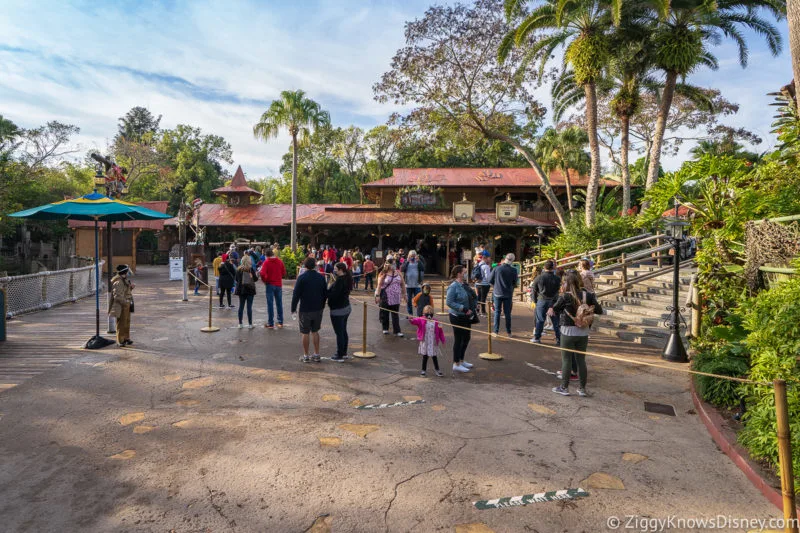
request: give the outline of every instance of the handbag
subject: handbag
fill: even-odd
[[[387,308],[389,304],[388,303],[388,297],[387,292],[385,288],[384,288],[380,290],[379,302],[379,306],[383,308]]]
[[[476,324],[480,323],[480,320],[478,315],[473,309],[473,311],[470,318],[471,318],[471,324]]]

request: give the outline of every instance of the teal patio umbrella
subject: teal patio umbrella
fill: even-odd
[[[100,282],[99,261],[99,222],[116,222],[121,221],[167,219],[172,217],[166,214],[139,206],[135,204],[112,199],[96,191],[78,198],[56,202],[10,214],[11,217],[39,220],[66,220],[70,219],[88,221],[94,221],[95,233],[96,328],[96,334],[84,346],[89,349],[100,349],[114,342],[100,336],[100,314],[99,291]]]

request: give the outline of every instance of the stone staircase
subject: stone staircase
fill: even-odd
[[[600,302],[604,310],[604,314],[596,317],[593,328],[601,333],[611,335],[627,341],[655,347],[663,347],[670,332],[664,324],[671,314],[666,308],[672,305],[672,271],[656,277],[636,282],[636,278],[657,270],[655,266],[643,265],[628,268],[628,282],[633,284],[628,290],[628,296],[623,296],[621,292],[599,297]],[[595,281],[595,291],[599,293],[622,285],[622,269],[599,275]],[[679,291],[679,306],[683,306],[686,300],[690,284],[690,280],[695,271],[694,267],[686,267],[682,265]],[[687,326],[690,322],[691,309],[687,308],[682,314]],[[681,333],[686,334],[685,327]]]

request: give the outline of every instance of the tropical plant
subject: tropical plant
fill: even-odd
[[[740,63],[743,68],[747,66],[749,50],[743,30],[751,30],[765,40],[772,55],[778,55],[782,47],[782,40],[779,30],[758,13],[763,10],[780,20],[784,17],[785,2],[781,0],[731,0],[723,2],[709,2],[705,0],[674,0],[670,2],[658,2],[659,9],[653,9],[649,16],[655,25],[653,36],[655,60],[657,67],[665,73],[664,88],[656,121],[655,133],[650,151],[646,189],[652,187],[657,180],[665,129],[679,77],[684,78],[702,65],[715,70],[719,67],[717,59],[710,50],[710,45],[717,45],[724,37],[732,40],[738,49]]]
[[[286,128],[292,139],[292,206],[291,229],[291,249],[295,250],[297,246],[297,181],[298,149],[301,144],[307,144],[312,131],[322,126],[330,123],[330,115],[314,101],[306,97],[304,90],[283,91],[279,99],[272,102],[268,110],[263,113],[258,123],[254,125],[253,130],[255,138],[267,141],[277,137],[282,128]]]
[[[526,15],[521,11],[528,0],[505,0],[506,19],[519,22],[504,38],[498,51],[499,58],[504,59],[514,46],[525,48],[525,60],[523,64],[539,61],[539,73],[543,72],[547,62],[559,47],[565,47],[565,63],[570,66],[575,84],[584,90],[586,126],[591,156],[591,165],[586,193],[585,222],[590,228],[596,221],[596,200],[601,174],[599,146],[597,128],[597,82],[600,78],[611,54],[609,35],[613,20],[619,20],[619,2],[608,3],[597,0],[577,0],[573,1],[547,0]],[[534,34],[541,31],[547,33],[533,41]]]
[[[570,170],[576,171],[578,175],[585,174],[590,166],[590,156],[583,150],[588,143],[588,136],[582,128],[575,126],[571,126],[560,130],[553,128],[548,128],[537,141],[534,153],[543,169],[549,173],[556,169],[564,176],[567,194],[568,209],[571,213],[574,208],[573,193],[571,183]]]

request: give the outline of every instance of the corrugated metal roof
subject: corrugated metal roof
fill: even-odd
[[[453,219],[452,211],[447,210],[427,211],[408,211],[410,210],[364,208],[360,206],[345,208],[329,207],[319,212],[297,219],[298,226],[451,226],[457,227],[466,226],[491,226],[514,227],[543,226],[552,227],[554,223],[520,216],[514,221],[502,222],[497,219],[494,211],[476,211],[474,221],[457,221]]]
[[[241,206],[230,206],[222,204],[202,204],[200,208],[199,219],[201,226],[225,227],[279,227],[291,224],[291,204],[256,204]],[[327,207],[346,205],[351,208],[351,204],[297,204],[297,219],[322,212]],[[177,218],[166,220],[166,225],[171,226],[177,225]],[[362,206],[368,209],[372,207]]]
[[[541,186],[541,180],[531,167],[525,168],[394,168],[392,177],[364,184],[365,188],[388,187],[400,187],[420,184],[441,187],[515,187],[524,188],[537,187]],[[571,185],[581,187],[588,185],[588,176],[582,176],[570,169],[569,173]],[[563,174],[557,170],[549,173],[550,184],[555,187],[565,187],[565,180]],[[614,186],[619,184],[610,180],[601,180],[601,184],[605,183],[609,186]]]
[[[262,194],[248,186],[242,170],[242,167],[239,165],[230,185],[212,190],[212,192],[219,195],[235,193],[246,194],[254,196],[262,196]]]
[[[162,231],[166,221],[163,219],[158,220],[143,220],[127,221],[123,224],[119,222],[113,222],[112,229],[139,229],[157,231]],[[163,213],[167,213],[168,201],[149,201],[137,203],[137,205]],[[70,228],[94,228],[94,222],[74,220],[70,219],[68,222]],[[106,222],[101,222],[100,227],[106,227]]]

